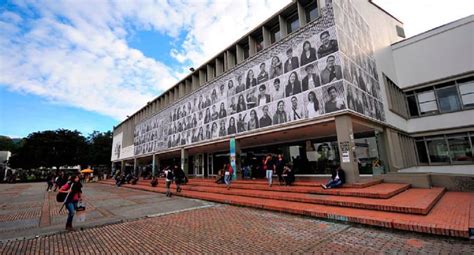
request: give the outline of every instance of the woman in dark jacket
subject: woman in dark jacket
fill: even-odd
[[[81,198],[82,194],[82,185],[79,180],[79,176],[76,175],[69,178],[69,181],[60,188],[59,192],[62,193],[68,193],[64,202],[65,206],[68,211],[68,215],[66,225],[66,230],[70,230],[69,231],[73,230],[72,223],[76,208],[78,203]]]
[[[305,41],[303,44],[303,51],[300,58],[301,64],[300,66],[303,66],[316,60],[316,52],[315,48],[312,47],[309,41]]]
[[[332,174],[331,179],[326,185],[322,184],[323,189],[327,189],[334,188],[342,186],[345,182],[345,174],[341,167],[339,166],[338,168],[332,171]]]

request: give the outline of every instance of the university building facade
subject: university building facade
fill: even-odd
[[[378,6],[367,0],[295,0],[263,23],[203,65],[114,128],[112,159],[113,170],[154,172],[177,162],[189,175],[206,177],[216,175],[223,164],[229,162],[239,171],[244,166],[258,166],[264,155],[281,153],[299,176],[311,176],[330,173],[331,169],[340,164],[345,171],[349,182],[356,182],[361,174],[432,172],[460,175],[474,175],[473,147],[474,135],[474,67],[472,55],[473,49],[473,15],[404,40],[403,24]],[[252,173],[256,177],[261,174],[256,167]]]

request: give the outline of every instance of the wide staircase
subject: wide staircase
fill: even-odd
[[[449,192],[439,186],[428,189],[418,188],[412,188],[409,184],[385,183],[381,180],[369,180],[335,189],[322,189],[320,185],[326,180],[300,181],[291,186],[281,186],[276,183],[270,188],[265,180],[237,180],[232,182],[231,188],[227,189],[225,185],[217,184],[211,179],[190,179],[186,185],[182,185],[182,190],[179,194],[174,191],[176,186],[172,185],[173,195],[229,204],[302,215],[333,220],[377,226],[387,228],[466,238],[470,238],[470,230],[474,229],[474,194],[466,192]],[[164,180],[160,179],[157,187],[151,187],[150,180],[140,180],[136,185],[126,184],[121,187],[124,187],[162,193],[166,192]],[[115,180],[102,181],[103,184],[115,185]]]

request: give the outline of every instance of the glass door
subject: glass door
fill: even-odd
[[[198,154],[194,156],[194,172],[195,176],[203,176],[204,174],[204,155],[202,154]]]

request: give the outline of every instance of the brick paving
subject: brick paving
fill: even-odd
[[[0,243],[0,254],[146,254],[169,253],[243,253],[247,254],[264,253],[279,253],[372,254],[474,254],[474,244],[467,240],[403,232],[323,221],[315,219],[248,208],[223,205],[207,208],[175,213],[158,217],[143,219],[72,232],[55,234],[26,240],[17,240]]]
[[[4,240],[56,233],[63,231],[68,211],[64,208],[60,213],[61,204],[55,201],[56,192],[45,192],[46,183],[29,183],[27,184],[0,184],[0,241]],[[86,183],[83,189],[84,193],[83,199],[86,206],[86,212],[76,214],[73,225],[84,228],[136,219],[154,214],[202,206],[210,203],[201,201],[179,198],[171,200],[164,195],[128,189],[121,189],[101,184]]]

